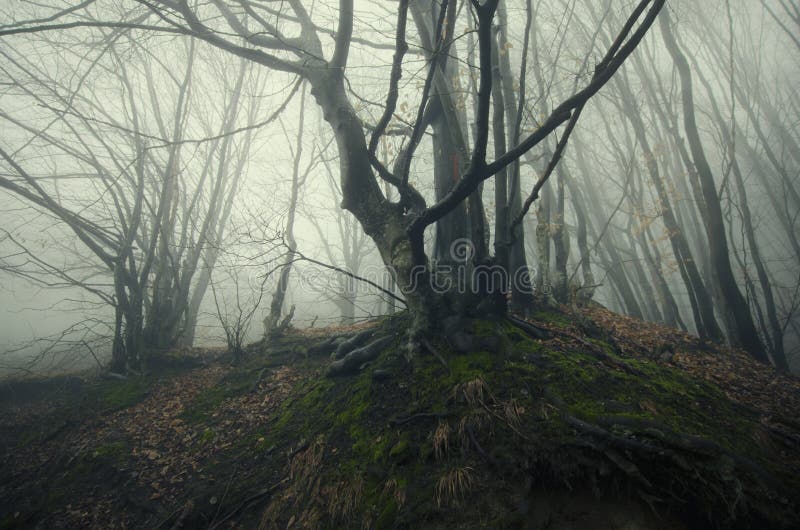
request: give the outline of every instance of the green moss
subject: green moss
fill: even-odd
[[[39,426],[31,429],[25,430],[20,436],[17,445],[18,448],[22,448],[36,442],[42,438],[42,433]]]
[[[396,443],[392,447],[389,452],[389,456],[393,459],[398,460],[402,459],[410,453],[408,440],[406,438],[402,438]]]
[[[210,442],[214,439],[215,435],[215,434],[214,430],[210,428],[206,428],[201,435],[199,439],[200,443],[202,444],[206,444]]]
[[[365,400],[360,400],[356,398],[347,404],[347,406],[336,417],[336,425],[347,425],[353,423],[363,416],[370,404]]]
[[[355,381],[350,382],[343,395],[339,396],[338,404],[333,408],[334,403],[330,403],[325,411],[332,412],[338,409],[338,413],[336,413],[336,425],[344,426],[357,421],[361,418],[371,405],[371,385],[372,383],[370,373],[363,373],[356,378]]]
[[[274,429],[279,430],[284,430],[290,423],[295,416],[295,410],[289,405],[292,401],[286,400],[279,409],[278,415],[276,420],[274,424]]]
[[[484,351],[479,351],[473,353],[453,356],[448,362],[450,373],[447,379],[454,384],[465,382],[484,375],[491,370],[494,365],[498,360],[496,354]]]
[[[243,394],[250,391],[258,378],[262,370],[250,369],[233,371],[228,374],[217,384],[198,393],[192,402],[187,405],[182,414],[183,419],[191,423],[196,423],[208,419],[219,406],[226,400]]]
[[[383,433],[376,436],[371,432],[356,424],[350,426],[349,432],[352,443],[352,449],[360,465],[372,463],[381,463],[385,461],[390,440],[388,436]]]
[[[658,445],[657,430],[646,426],[658,423],[675,432],[713,440],[728,449],[762,463],[751,434],[758,419],[736,409],[716,386],[696,380],[684,373],[641,358],[621,357],[605,341],[587,338],[605,353],[599,356],[582,345],[567,346],[571,341],[536,341],[506,322],[473,323],[475,333],[500,335],[506,346],[497,352],[482,351],[455,355],[443,341],[434,343],[447,362],[447,368],[432,355],[418,355],[414,361],[414,372],[390,349],[378,358],[371,367],[385,369],[392,375],[387,381],[372,381],[372,368],[352,377],[329,379],[319,376],[297,386],[265,430],[248,438],[240,451],[294,448],[299,441],[324,436],[326,448],[321,481],[326,486],[363,479],[363,513],[375,528],[435,526],[443,520],[435,501],[436,481],[448,468],[472,468],[483,492],[505,492],[508,484],[485,470],[485,461],[468,442],[464,448],[457,432],[459,423],[480,408],[453,397],[453,387],[480,376],[491,390],[485,420],[492,425],[474,424],[474,434],[490,458],[517,471],[531,462],[539,462],[557,483],[569,482],[595,472],[580,466],[591,465],[591,446],[561,412],[611,430],[618,435]],[[445,413],[452,430],[451,446],[444,458],[436,458],[431,439],[440,419],[421,417],[407,423],[389,423],[389,418],[408,417],[423,413]],[[481,502],[493,503],[497,513],[510,513],[514,510],[495,493],[470,497],[464,510],[447,512],[447,527],[457,527],[460,517],[475,517]],[[504,406],[513,398],[521,408],[519,422],[512,427],[504,418]],[[536,316],[559,325],[569,325],[568,317],[548,311]],[[609,417],[632,420],[623,427],[602,422]],[[389,483],[404,491],[408,498],[399,504]],[[286,507],[287,513],[297,509],[295,505]],[[691,454],[688,459],[702,460]],[[489,514],[483,521],[493,521]]]
[[[91,458],[104,460],[109,462],[120,463],[128,456],[130,449],[129,445],[123,441],[117,441],[95,447],[90,454]]]
[[[333,384],[329,379],[318,379],[320,380],[313,381],[305,390],[300,402],[306,407],[317,407],[324,404],[324,399],[326,395],[326,392],[330,390]]]
[[[487,320],[473,320],[472,323],[472,332],[477,335],[482,336],[493,336],[497,334],[497,325],[495,322]]]
[[[395,500],[391,499],[385,503],[375,524],[376,530],[381,530],[395,527],[394,523],[397,517],[399,509]]]
[[[568,316],[554,310],[549,310],[545,311],[538,311],[532,314],[533,321],[534,320],[555,324],[561,327],[566,327],[570,326],[572,322]]]
[[[148,392],[148,385],[144,378],[137,377],[122,381],[105,381],[99,382],[90,393],[98,407],[102,410],[114,411],[130,407],[142,401],[146,396]]]

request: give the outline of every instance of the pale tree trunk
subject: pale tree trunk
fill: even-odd
[[[294,227],[298,200],[301,183],[300,165],[303,151],[305,104],[305,87],[301,87],[300,109],[297,135],[293,152],[293,162],[290,201],[284,233],[284,243],[287,250],[270,306],[270,311],[264,321],[264,333],[267,338],[272,338],[281,335],[289,325],[294,308],[290,312],[288,316],[282,321],[283,308],[289,284],[289,280],[297,246],[294,234]]]
[[[437,202],[443,199],[452,189],[468,164],[469,156],[467,145],[465,98],[458,105],[455,99],[459,92],[458,81],[458,58],[454,47],[446,47],[441,50],[433,80],[433,94],[423,119],[426,127],[429,122],[433,130],[434,178],[435,198]],[[452,249],[461,240],[469,239],[479,254],[485,255],[482,220],[483,208],[478,195],[466,202],[462,202],[436,223],[433,259],[440,264],[453,267],[455,260]],[[430,51],[435,49],[435,28],[442,15],[430,0],[411,2],[410,9],[428,57],[432,57]],[[451,36],[455,26],[457,1],[451,0],[447,6],[443,32]]]
[[[495,197],[495,239],[494,246],[496,263],[508,274],[510,267],[510,255],[511,235],[509,231],[510,214],[509,209],[508,187],[509,181],[508,168],[504,168],[494,177]],[[493,90],[492,95],[493,108],[492,121],[492,131],[494,143],[495,156],[499,157],[507,151],[506,138],[505,119],[511,116],[506,114],[506,106],[504,100],[506,95],[503,90]],[[492,69],[493,85],[498,88],[501,84],[500,61],[500,50],[494,38],[492,49]]]
[[[570,200],[577,219],[577,223],[576,240],[580,255],[580,262],[579,264],[582,275],[582,281],[579,285],[577,281],[571,281],[570,289],[574,292],[574,298],[573,302],[580,305],[592,299],[595,289],[595,278],[592,269],[592,260],[588,242],[587,215],[583,197],[572,178],[567,178],[566,183],[570,193]],[[575,272],[572,276],[577,272],[577,267]]]
[[[624,267],[624,261],[616,247],[613,233],[607,229],[611,219],[604,211],[600,201],[596,199],[591,201],[585,201],[589,213],[593,221],[589,226],[596,242],[595,247],[602,245],[607,254],[606,269],[609,277],[617,289],[625,313],[636,318],[644,318],[641,307],[635,296],[633,289]],[[597,198],[601,196],[599,191],[595,187],[592,173],[583,153],[586,146],[577,135],[574,140],[575,146],[576,159],[586,195]],[[612,217],[617,212],[612,212]]]
[[[227,109],[227,118],[222,125],[220,133],[223,139],[215,141],[206,164],[206,170],[211,171],[211,160],[217,152],[219,155],[216,170],[216,177],[208,211],[205,215],[200,233],[191,245],[184,244],[183,247],[193,247],[185,261],[181,278],[181,289],[187,293],[187,304],[184,311],[185,316],[182,323],[178,343],[181,347],[191,347],[194,343],[200,308],[211,281],[214,268],[219,256],[226,229],[248,160],[248,154],[256,133],[253,128],[248,128],[241,143],[234,148],[232,135],[240,109],[241,90],[246,73],[250,71],[250,64],[242,58],[239,70],[239,75],[231,91],[232,96]],[[247,123],[251,125],[257,122],[261,111],[261,106],[257,100],[251,99],[247,113],[248,117]],[[190,212],[186,212],[183,233],[189,231]],[[276,119],[281,111],[277,111],[270,117],[270,121]],[[235,164],[233,164],[234,151],[238,151]],[[196,273],[198,278],[191,285]]]
[[[177,102],[171,130],[167,131],[159,119],[162,134],[173,141],[161,176],[165,183],[161,192],[157,190],[154,195],[160,198],[159,207],[165,210],[162,218],[154,221],[151,237],[158,239],[157,252],[153,265],[152,293],[149,301],[146,322],[143,328],[143,341],[145,348],[152,350],[160,350],[173,347],[177,340],[177,329],[180,318],[175,316],[179,306],[186,306],[178,289],[180,270],[180,263],[176,262],[175,241],[178,184],[181,160],[181,151],[184,128],[191,98],[193,68],[195,53],[195,47],[192,41],[189,47],[189,55],[185,72],[178,91]],[[148,76],[151,94],[155,92],[150,77]]]

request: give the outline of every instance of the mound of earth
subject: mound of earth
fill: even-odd
[[[0,484],[0,527],[281,528],[792,528],[800,525],[797,502],[800,497],[800,382],[753,362],[738,352],[710,345],[670,329],[629,319],[595,307],[583,310],[543,311],[527,319],[494,320],[450,319],[409,363],[404,354],[406,319],[401,315],[358,327],[295,332],[266,344],[254,344],[245,363],[234,367],[220,359],[165,369],[143,378],[124,381],[71,381],[60,394],[54,381],[21,398],[19,381],[1,388],[3,438]]]

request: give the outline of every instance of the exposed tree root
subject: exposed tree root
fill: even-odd
[[[353,350],[331,363],[328,368],[326,375],[330,377],[342,375],[348,375],[357,371],[363,364],[376,358],[383,349],[390,344],[394,337],[390,336],[385,336],[374,341],[362,347]],[[337,350],[337,355],[339,354],[339,350]]]
[[[548,331],[533,324],[510,314],[506,317],[511,323],[525,332],[532,337],[539,340],[547,340],[550,336]]]
[[[333,354],[332,358],[335,360],[340,360],[351,352],[363,345],[373,336],[375,330],[369,329],[357,334],[347,339],[339,345]]]
[[[307,352],[308,356],[315,356],[322,355],[326,354],[333,349],[337,341],[342,338],[339,336],[333,336],[327,338],[321,342],[309,348]]]
[[[726,508],[731,524],[743,512],[775,500],[763,496],[768,490],[777,491],[780,483],[762,467],[742,456],[734,454],[712,441],[698,437],[675,432],[655,421],[625,417],[600,417],[596,422],[611,427],[624,427],[645,434],[645,438],[634,438],[624,435],[618,435],[597,424],[585,421],[568,414],[561,408],[563,420],[577,431],[578,437],[571,445],[605,458],[634,483],[639,484],[649,499],[666,495],[680,503],[693,503],[699,500],[686,496],[696,494],[696,488],[690,484],[700,482],[705,485],[706,502]],[[673,484],[667,490],[653,484]],[[663,473],[668,473],[671,478],[665,481]],[[603,465],[598,461],[598,470]]]

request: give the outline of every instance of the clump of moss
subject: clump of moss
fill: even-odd
[[[211,427],[204,429],[199,439],[201,444],[206,444],[212,442],[215,437],[215,432]]]
[[[96,447],[91,450],[89,454],[91,459],[96,460],[104,460],[110,462],[120,463],[127,457],[130,451],[130,447],[125,441],[114,441]]]
[[[103,381],[98,383],[94,390],[94,396],[97,406],[102,410],[113,411],[128,408],[142,401],[147,395],[150,387],[144,377],[135,377],[124,381]]]
[[[534,312],[532,316],[533,320],[555,324],[562,327],[569,327],[572,323],[569,316],[557,310],[543,310]]]

